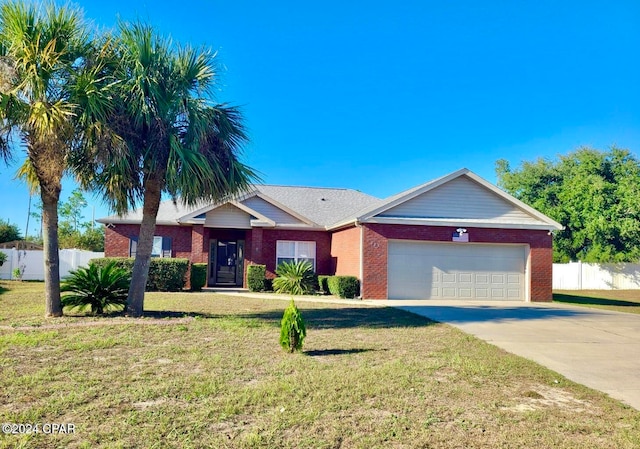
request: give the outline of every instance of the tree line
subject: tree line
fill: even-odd
[[[496,172],[499,186],[512,195],[552,218],[564,226],[564,230],[557,232],[553,239],[554,262],[582,261],[599,263],[614,262],[640,262],[640,161],[628,150],[613,147],[605,151],[584,147],[552,160],[543,158],[523,162],[515,169],[511,168],[509,162],[503,159],[496,162]]]
[[[72,248],[98,252],[104,251],[104,228],[100,225],[96,226],[93,221],[86,221],[82,211],[88,204],[81,190],[75,188],[66,202],[60,201],[58,207],[59,222],[58,231],[59,246],[61,249]],[[26,229],[24,238],[18,226],[0,218],[0,243],[24,239],[37,244],[42,244],[42,203],[38,200],[33,206],[33,210],[29,214],[29,221],[33,223],[33,227],[36,231],[29,233],[30,227]]]
[[[195,205],[199,200],[219,201],[246,189],[256,177],[254,171],[239,160],[247,137],[241,113],[236,106],[217,102],[215,96],[217,67],[214,53],[208,49],[179,44],[157,33],[152,26],[141,22],[120,22],[114,31],[101,32],[91,29],[78,8],[47,3],[30,3],[16,0],[3,3],[0,8],[0,154],[7,161],[22,148],[26,154],[25,169],[29,178],[37,185],[42,207],[42,232],[45,263],[45,316],[61,316],[59,265],[59,200],[64,174],[74,175],[83,189],[98,192],[117,214],[122,214],[141,205],[143,214],[126,311],[131,317],[143,314],[144,292],[148,274],[158,207],[163,193],[187,205]]]

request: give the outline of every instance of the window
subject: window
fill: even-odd
[[[276,256],[276,266],[283,262],[289,262],[287,263],[309,260],[315,272],[316,266],[315,262],[316,256],[316,242],[312,241],[277,241]]]
[[[172,239],[168,237],[154,236],[152,251],[151,257],[157,257],[168,258],[172,257]],[[129,253],[130,257],[135,257],[137,250],[137,245],[138,237],[136,236],[134,237],[130,237],[130,248]]]

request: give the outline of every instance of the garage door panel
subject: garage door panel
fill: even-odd
[[[390,241],[388,249],[388,296],[392,299],[426,299],[433,298],[446,299],[451,298],[472,299],[525,300],[525,285],[526,247],[521,245],[462,244],[452,243],[433,243],[406,241]]]

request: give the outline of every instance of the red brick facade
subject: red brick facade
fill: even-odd
[[[267,273],[267,277],[271,278],[275,278],[276,260],[276,240],[304,241],[312,241],[316,242],[316,272],[319,274],[333,274],[333,265],[331,257],[331,236],[328,232],[322,231],[277,230],[273,229],[255,229],[261,233],[261,245],[254,241],[250,254],[247,250],[247,257],[250,262],[254,264],[262,264],[266,265]]]
[[[337,231],[332,234],[331,247],[331,255],[334,262],[335,270],[335,275],[347,275],[361,277],[360,269],[361,265],[360,256],[360,243],[362,228],[358,226],[344,229]]]
[[[385,299],[387,295],[387,281],[388,239],[397,239],[449,242],[456,228],[445,227],[371,224],[363,224],[363,257],[365,261],[362,283],[362,297],[368,299]],[[478,228],[467,228],[470,242],[483,243],[517,243],[530,245],[529,258],[527,262],[531,275],[530,282],[530,300],[535,301],[552,301],[552,239],[548,231]]]
[[[316,241],[316,270],[318,274],[332,274],[361,276],[361,253],[363,258],[362,269],[362,296],[366,299],[385,299],[387,295],[387,248],[389,239],[398,239],[449,242],[455,228],[443,227],[370,224],[361,225],[334,232],[268,229],[259,228],[244,230],[206,228],[201,225],[187,226],[172,226],[160,225],[156,227],[155,236],[172,237],[172,257],[189,258],[192,262],[207,263],[209,259],[210,244],[213,239],[224,240],[245,240],[244,281],[246,286],[246,267],[251,264],[266,264],[268,278],[275,277],[277,240]],[[471,242],[484,243],[516,243],[528,245],[530,250],[527,264],[530,275],[530,300],[535,301],[552,301],[552,240],[547,231],[501,229],[467,228]],[[130,237],[138,237],[139,225],[116,224],[115,227],[107,227],[105,233],[105,256],[129,257]]]
[[[105,230],[105,257],[130,257],[130,238],[139,236],[139,225],[127,224],[118,224],[111,226],[107,226]],[[179,258],[187,258],[191,260],[192,246],[192,226],[175,226],[157,225],[155,231],[155,236],[170,237],[172,240],[172,257]]]

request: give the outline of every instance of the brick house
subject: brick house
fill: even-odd
[[[382,200],[354,190],[263,185],[255,185],[251,191],[223,204],[204,204],[200,207],[186,208],[168,201],[162,202],[158,213],[153,255],[157,257],[180,257],[208,265],[207,286],[246,286],[246,267],[252,264],[265,264],[268,277],[274,277],[277,264],[282,261],[309,260],[318,274],[355,275],[361,280],[361,296],[366,299],[408,299],[453,298],[537,301],[550,301],[552,293],[552,231],[561,230],[561,225],[509,195],[467,169],[463,169]],[[135,256],[141,209],[121,217],[113,216],[97,220],[105,225],[105,256]]]

